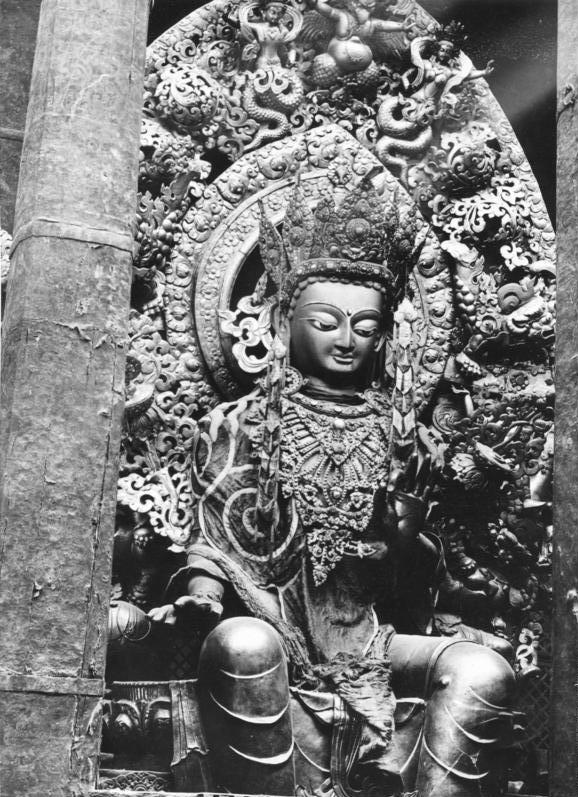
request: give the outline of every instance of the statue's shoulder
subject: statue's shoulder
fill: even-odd
[[[224,473],[236,468],[239,464],[248,465],[256,460],[256,453],[262,431],[262,422],[265,412],[266,398],[261,391],[256,390],[234,401],[220,403],[198,421],[197,428],[191,454],[193,490],[198,495],[204,495],[208,484],[216,478],[222,478]]]
[[[237,437],[240,432],[252,437],[256,432],[265,416],[266,396],[259,386],[251,392],[236,400],[219,404],[199,420],[198,425],[199,435],[203,436],[207,435],[214,444],[221,435]]]

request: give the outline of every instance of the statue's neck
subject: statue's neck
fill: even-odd
[[[307,377],[306,382],[301,392],[312,398],[330,401],[340,404],[357,404],[361,402],[360,396],[361,388],[357,386],[348,386],[338,387],[326,385],[324,382],[314,377]]]

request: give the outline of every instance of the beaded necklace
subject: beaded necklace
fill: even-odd
[[[281,444],[280,482],[283,496],[294,500],[296,509],[305,532],[314,583],[322,584],[335,566],[345,555],[368,556],[372,549],[362,538],[372,519],[375,490],[387,483],[389,460],[388,451],[391,422],[391,412],[387,398],[377,391],[371,390],[359,395],[359,404],[340,404],[334,399],[328,400],[310,397],[303,392],[284,394],[282,407],[283,429]]]

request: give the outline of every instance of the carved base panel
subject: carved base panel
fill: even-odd
[[[248,795],[236,794],[226,794],[210,792],[194,792],[152,791],[117,789],[107,790],[109,789],[97,789],[90,792],[89,797],[158,797],[159,793],[166,797],[249,797]],[[262,795],[259,797],[278,797],[275,795]],[[523,797],[532,797],[530,794]],[[412,793],[407,796],[411,797]],[[405,797],[405,795],[400,796]]]
[[[90,797],[158,797],[159,793],[166,797],[249,797],[246,795],[237,795],[208,792],[184,792],[139,790],[128,790],[123,788],[121,789],[97,789],[90,792]],[[262,797],[277,797],[274,795],[262,795]]]
[[[89,793],[89,797],[159,797],[160,794],[163,797],[254,797],[254,795],[245,795],[229,793],[225,794],[210,792],[178,792],[165,790],[161,789],[152,791],[146,787],[142,789],[128,789],[121,787],[111,786],[111,788],[101,788],[93,790]],[[543,795],[536,794],[522,793],[513,790],[504,793],[503,797],[543,797]],[[397,797],[419,797],[419,793],[415,791],[398,793]],[[276,795],[259,795],[259,797],[279,797]],[[164,773],[148,773],[158,775]]]
[[[147,792],[152,793],[166,793],[173,787],[171,772],[160,772],[133,770],[109,770],[101,769],[99,780],[99,793],[121,792],[122,794]]]

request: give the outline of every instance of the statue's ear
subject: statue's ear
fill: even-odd
[[[272,329],[281,340],[285,342],[289,341],[289,334],[290,326],[289,321],[284,313],[282,313],[278,303],[274,303],[271,308],[271,323]]]
[[[380,352],[383,348],[385,344],[386,340],[386,330],[383,330],[379,337],[378,338],[375,343],[375,352]]]

